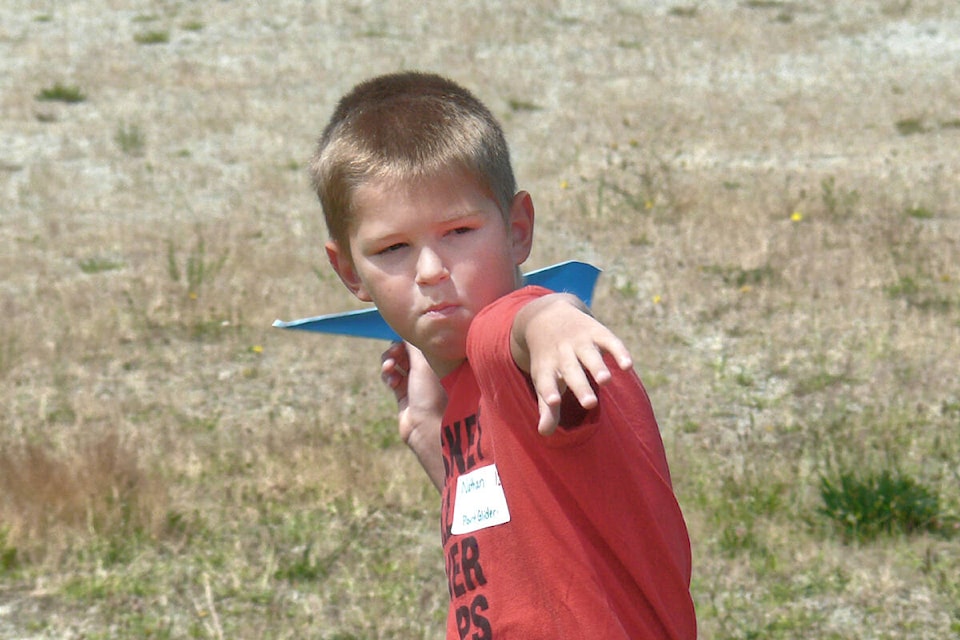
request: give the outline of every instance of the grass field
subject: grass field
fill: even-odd
[[[693,589],[703,638],[960,638],[960,108],[960,8],[948,0],[620,2],[178,2],[8,0],[0,5],[0,459],[0,638],[441,638],[446,600],[435,493],[395,434],[394,405],[377,378],[381,344],[272,330],[270,322],[356,307],[325,263],[320,213],[304,172],[315,141],[338,96],[365,76],[403,68],[439,70],[475,90],[505,124],[521,186],[532,192],[539,215],[532,268],[575,257],[604,268],[594,308],[629,344],[657,412],[694,549]]]

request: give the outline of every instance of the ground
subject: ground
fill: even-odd
[[[435,638],[441,634],[446,590],[438,538],[436,496],[395,434],[391,399],[376,378],[382,344],[272,330],[272,321],[357,307],[324,262],[322,222],[304,170],[314,143],[338,96],[368,75],[400,69],[441,71],[474,90],[504,123],[521,187],[531,192],[538,212],[533,268],[575,257],[604,268],[593,309],[628,342],[657,412],[695,553],[693,588],[703,638],[946,638],[960,634],[960,549],[953,531],[960,508],[960,254],[960,8],[947,0],[620,2],[172,2],[11,0],[0,11],[0,385],[0,638],[206,637]],[[828,516],[822,479],[881,477],[885,471],[925,490],[936,516],[874,537]]]

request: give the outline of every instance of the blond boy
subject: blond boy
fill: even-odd
[[[693,638],[697,628],[689,592],[690,552],[686,528],[673,492],[656,421],[625,346],[572,296],[524,286],[519,267],[530,255],[535,216],[531,196],[517,189],[502,129],[487,109],[467,89],[432,74],[402,73],[373,78],[344,95],[321,137],[311,170],[330,236],[325,251],[344,284],[360,299],[375,303],[383,317],[404,340],[385,351],[380,373],[399,401],[399,432],[442,494],[442,536],[451,601],[447,625],[447,639],[625,638]]]

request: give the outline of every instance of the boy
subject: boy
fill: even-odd
[[[524,286],[519,268],[531,250],[535,211],[529,193],[517,190],[502,129],[487,109],[469,91],[435,74],[403,73],[378,77],[358,85],[340,101],[320,140],[310,171],[331,237],[325,246],[330,262],[346,286],[361,300],[374,302],[385,319],[404,340],[385,351],[380,373],[398,400],[400,433],[442,495],[442,536],[451,601],[447,622],[447,639],[581,639],[694,638],[697,626],[689,590],[690,552],[686,528],[672,490],[663,447],[652,410],[624,345],[572,296]]]

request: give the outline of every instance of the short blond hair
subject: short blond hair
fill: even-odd
[[[403,182],[434,176],[450,170],[465,170],[487,191],[506,215],[516,191],[516,183],[510,160],[508,147],[501,126],[484,104],[465,88],[439,75],[415,72],[406,72],[379,76],[359,84],[342,98],[322,134],[310,166],[311,181],[321,203],[328,232],[344,251],[349,252],[349,234],[353,217],[353,194],[358,187],[372,180]]]

